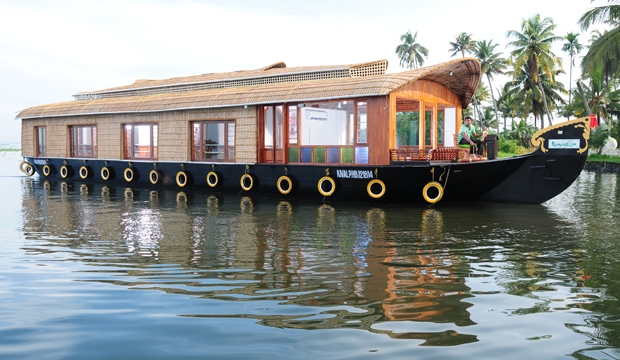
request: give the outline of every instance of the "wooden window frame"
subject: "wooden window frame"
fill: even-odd
[[[128,123],[122,124],[123,144],[123,151],[124,159],[133,160],[157,160],[158,154],[158,133],[159,127],[157,123]],[[134,156],[135,150],[130,154],[128,150],[135,148],[136,144],[133,143],[134,134],[135,128],[142,126],[149,126],[149,133],[150,142],[148,152],[148,157]],[[128,136],[127,131],[127,127],[131,127],[131,136]]]
[[[69,127],[70,149],[70,156],[74,158],[97,158],[97,125],[76,125]],[[79,148],[84,144],[76,144],[76,132],[80,129],[90,129],[90,135],[91,145],[90,154]]]
[[[235,120],[200,120],[200,121],[191,121],[191,155],[192,161],[205,162],[235,162],[236,123]],[[205,144],[204,133],[202,125],[206,124],[224,124],[224,159],[210,158],[206,158],[205,154],[210,153],[206,147],[210,146]],[[198,136],[200,137],[198,142],[199,146],[196,149],[196,134],[194,129],[197,124],[199,131]],[[230,143],[231,135],[232,137],[232,146]],[[232,124],[232,135],[230,133],[231,126]]]
[[[34,127],[35,135],[35,153],[37,157],[42,157],[47,155],[47,144],[46,140],[47,136],[46,126],[36,126]],[[43,141],[41,145],[41,131],[39,130],[43,130]]]

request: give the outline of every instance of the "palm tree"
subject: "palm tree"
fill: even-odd
[[[593,8],[582,15],[578,22],[582,30],[586,30],[592,25],[596,23],[602,23],[612,26],[611,30],[601,35],[599,31],[597,38],[593,37],[593,41],[587,53],[582,60],[582,73],[594,74],[599,69],[605,69],[605,78],[608,80],[611,75],[620,75],[620,66],[615,65],[620,55],[620,0],[608,0],[608,5]]]
[[[523,106],[520,102],[516,100],[514,94],[510,94],[502,91],[498,99],[498,109],[502,116],[504,120],[504,133],[507,129],[506,120],[509,116],[514,124],[514,118],[518,116],[525,117],[523,113]]]
[[[403,66],[409,69],[413,69],[423,65],[424,59],[428,57],[428,50],[423,46],[416,42],[417,31],[413,36],[409,30],[400,37],[402,44],[398,45],[395,51],[400,60],[400,66]]]
[[[495,53],[495,50],[498,44],[493,44],[493,40],[489,41],[484,40],[477,43],[475,54],[479,61],[480,61],[482,74],[486,74],[490,89],[497,128],[497,132],[499,135],[499,123],[497,111],[497,106],[494,94],[491,80],[495,74],[503,74],[507,66],[507,60],[501,57],[501,53]]]
[[[602,76],[597,77],[590,78],[590,82],[589,86],[580,81],[579,83],[581,90],[575,92],[575,96],[573,102],[568,105],[570,109],[578,116],[585,116],[591,113],[597,114],[599,119],[604,120],[608,127],[614,128],[613,114],[617,116],[620,112],[620,91],[618,88],[618,80],[612,79],[608,82],[603,81]]]
[[[450,57],[454,57],[460,51],[463,57],[465,57],[465,53],[474,53],[476,46],[476,41],[472,39],[471,34],[463,32],[455,38],[455,42],[449,42],[452,47],[449,51],[453,51]]]
[[[527,70],[527,64],[523,64],[520,72],[515,71],[508,71],[508,75],[513,77],[513,81],[504,84],[503,97],[512,97],[514,101],[521,104],[523,115],[527,117],[530,113],[534,115],[534,124],[536,127],[536,119],[541,118],[541,128],[542,124],[543,115],[548,104],[542,100],[547,99],[551,105],[557,108],[557,103],[564,103],[561,93],[566,93],[562,83],[555,81],[549,81],[545,73],[537,74],[539,79],[539,84],[537,85],[530,79],[530,74]],[[551,75],[554,77],[562,70],[557,70]]]
[[[511,30],[507,32],[507,37],[512,37],[516,39],[509,43],[514,49],[511,53],[511,60],[514,65],[515,73],[517,77],[524,69],[529,73],[528,80],[530,83],[531,87],[538,86],[550,124],[552,119],[547,102],[542,82],[540,78],[540,74],[545,74],[548,82],[555,83],[555,71],[560,68],[561,70],[562,60],[551,52],[551,47],[554,42],[563,38],[552,34],[556,26],[551,18],[547,18],[541,19],[540,15],[538,14],[528,19],[523,19],[521,26],[521,32]],[[541,127],[544,127],[544,121],[541,115]]]
[[[562,51],[567,52],[570,56],[569,94],[569,105],[571,102],[572,80],[572,69],[574,66],[574,56],[578,54],[584,47],[579,43],[578,38],[579,34],[570,32],[568,32],[564,38],[567,42],[563,46]],[[567,118],[570,118],[570,113],[567,113]]]
[[[482,113],[481,106],[483,101],[487,101],[490,95],[489,90],[482,82],[479,82],[478,86],[471,101],[474,107],[474,113],[477,115],[473,117],[476,118],[476,116],[481,126],[482,124],[480,122],[482,117]]]

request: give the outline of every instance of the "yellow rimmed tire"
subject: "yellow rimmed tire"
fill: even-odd
[[[441,200],[444,191],[443,186],[439,183],[435,181],[431,181],[424,186],[423,191],[423,196],[425,200],[429,203],[433,204]]]
[[[156,170],[154,169],[150,171],[149,176],[149,181],[154,185],[158,183],[159,181],[159,172]]]
[[[212,171],[206,175],[206,182],[208,186],[213,188],[214,187],[218,185],[219,179],[219,178],[216,172]]]
[[[20,161],[19,167],[20,171],[24,172],[25,174],[26,170],[26,167],[31,165],[30,164],[28,161],[22,161],[21,163]]]
[[[179,171],[176,176],[176,182],[179,187],[183,187],[187,185],[188,181],[188,177],[187,174],[183,171]]]
[[[110,177],[110,171],[108,167],[102,167],[100,171],[100,175],[102,180],[107,181]]]
[[[126,182],[130,182],[133,181],[134,177],[134,173],[132,169],[133,168],[127,168],[125,169],[123,174]]]
[[[69,175],[69,168],[65,165],[64,165],[60,167],[59,171],[60,177],[64,179],[68,177]]]
[[[334,192],[336,188],[336,186],[335,182],[332,178],[328,176],[323,176],[318,182],[318,190],[321,195],[326,196],[331,196]]]
[[[35,171],[34,167],[32,165],[28,164],[25,168],[24,172],[27,176],[31,176],[34,175]]]
[[[382,181],[378,179],[373,179],[368,183],[367,188],[367,192],[371,197],[376,199],[380,198],[384,195],[386,191],[386,187],[383,181]]]
[[[89,171],[87,167],[85,166],[81,166],[78,173],[80,178],[82,179],[86,179],[89,175]]]
[[[254,181],[253,180],[252,176],[249,174],[244,174],[240,179],[240,183],[241,187],[244,191],[248,191],[252,189]]]
[[[42,169],[42,174],[46,177],[50,175],[51,173],[51,169],[49,165],[44,165]]]
[[[289,176],[284,175],[280,177],[279,177],[277,181],[277,188],[280,193],[285,195],[290,193],[292,190],[292,181]]]

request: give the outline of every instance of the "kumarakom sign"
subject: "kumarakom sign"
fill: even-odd
[[[548,148],[551,149],[579,149],[580,147],[580,140],[578,139],[549,139],[549,143]]]

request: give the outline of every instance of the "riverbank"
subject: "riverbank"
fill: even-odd
[[[584,168],[586,170],[601,172],[614,173],[620,173],[620,163],[611,162],[591,161],[587,161]]]

